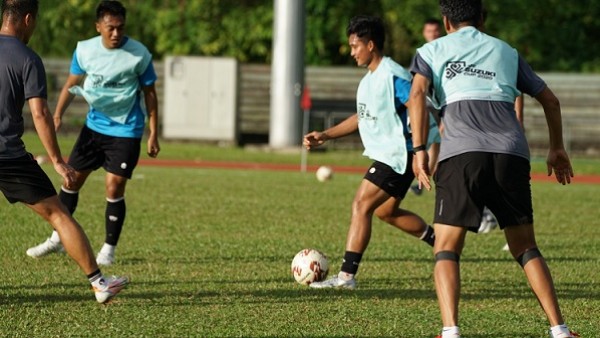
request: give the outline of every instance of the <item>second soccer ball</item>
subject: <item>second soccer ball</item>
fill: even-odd
[[[329,166],[321,166],[317,169],[316,174],[316,176],[319,181],[322,182],[332,179],[333,175],[333,169]]]

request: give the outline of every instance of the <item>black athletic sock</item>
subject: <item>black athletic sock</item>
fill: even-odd
[[[106,234],[105,243],[116,246],[120,236],[123,226],[125,218],[126,212],[126,206],[124,198],[114,202],[107,201],[105,216],[105,222]]]
[[[64,189],[66,188],[62,187],[59,193],[59,199],[64,206],[66,207],[69,212],[73,215],[77,207],[78,202],[79,192],[75,191],[69,191]]]
[[[363,254],[354,252],[346,251],[344,257],[343,263],[341,268],[341,272],[342,271],[346,273],[355,275],[357,272]]]
[[[428,224],[427,229],[423,235],[422,235],[421,239],[429,245],[433,247],[434,245],[435,239],[435,235],[434,228]]]

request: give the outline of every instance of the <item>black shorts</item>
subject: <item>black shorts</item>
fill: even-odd
[[[56,195],[56,191],[53,186],[52,182],[31,154],[28,154],[19,158],[7,160],[0,160],[0,189],[8,201],[11,203],[21,202],[32,205],[42,200]]]
[[[407,167],[404,174],[400,174],[395,171],[389,166],[381,162],[376,161],[369,168],[364,176],[364,178],[377,186],[391,196],[400,200],[404,199],[409,188],[414,178],[414,175],[412,169],[412,154],[409,154],[407,161]]]
[[[70,155],[68,163],[77,171],[95,170],[102,167],[108,172],[122,177],[131,178],[139,159],[141,142],[141,138],[129,138],[108,136],[94,131],[84,125]]]
[[[510,226],[528,224],[533,224],[533,216],[530,179],[530,164],[527,159],[513,155],[479,152],[471,152],[458,155],[440,162],[435,175],[436,199],[434,223],[463,226],[475,232],[479,227],[484,206],[488,207],[496,217],[501,229]]]

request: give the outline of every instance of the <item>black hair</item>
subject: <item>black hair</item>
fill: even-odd
[[[1,7],[2,17],[6,18],[9,17],[15,20],[20,20],[28,14],[30,14],[37,18],[39,6],[39,0],[2,0]]]
[[[126,20],[126,9],[119,1],[113,0],[106,0],[99,3],[96,12],[96,17],[97,21],[101,20],[105,15],[122,16]]]
[[[385,39],[385,31],[383,22],[379,17],[361,15],[353,17],[348,25],[347,30],[347,37],[355,33],[358,37],[373,41],[376,47],[381,51],[383,51]]]
[[[482,15],[482,0],[440,0],[439,2],[441,15],[446,17],[451,24],[455,27],[462,23],[466,23],[469,25],[477,27],[481,23]]]
[[[424,21],[424,25],[432,24],[437,25],[441,27],[442,25],[442,21],[436,18],[429,18]]]

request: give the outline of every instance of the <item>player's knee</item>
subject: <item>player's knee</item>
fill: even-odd
[[[394,213],[386,208],[378,207],[380,208],[375,209],[374,213],[376,217],[385,222],[389,222],[392,218],[393,214]]]
[[[522,268],[531,260],[543,256],[537,247],[533,247],[535,248],[528,249],[516,258],[516,260]]]
[[[435,254],[435,261],[436,263],[440,261],[453,261],[457,263],[459,263],[460,259],[460,255],[454,252],[450,251],[440,251]]]

